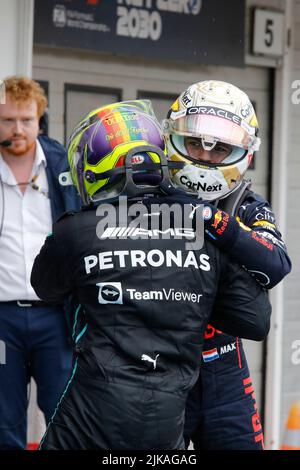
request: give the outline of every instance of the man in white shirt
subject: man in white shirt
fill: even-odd
[[[72,358],[71,346],[67,340],[66,321],[62,305],[47,305],[38,298],[30,284],[30,276],[33,263],[47,235],[51,232],[52,222],[66,210],[77,210],[78,204],[74,190],[69,187],[61,188],[58,182],[57,175],[67,167],[65,149],[57,142],[45,136],[39,137],[39,121],[47,105],[46,96],[38,83],[28,78],[14,76],[5,80],[5,103],[0,105],[0,340],[5,352],[0,358],[0,449],[22,449],[26,447],[27,413],[28,396],[27,389],[29,380],[33,376],[37,384],[37,395],[38,403],[45,415],[46,421],[49,421],[69,376]]]

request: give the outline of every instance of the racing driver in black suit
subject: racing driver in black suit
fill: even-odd
[[[177,204],[172,199],[173,188],[170,179],[161,130],[147,100],[111,104],[91,112],[74,130],[69,140],[68,153],[72,179],[82,198],[84,206],[80,213],[68,213],[56,223],[34,263],[31,282],[38,296],[48,302],[61,302],[68,294],[76,297],[86,320],[80,331],[76,330],[76,357],[72,374],[41,443],[40,449],[114,449],[125,450],[184,449],[183,427],[187,395],[198,379],[204,334],[210,315],[214,326],[235,335],[262,341],[269,329],[270,307],[266,293],[246,270],[229,262],[224,254],[203,236],[203,226],[212,222],[214,214],[210,205],[192,204],[188,198]],[[226,244],[232,235],[231,229],[224,231],[222,242]]]

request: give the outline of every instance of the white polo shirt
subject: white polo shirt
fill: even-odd
[[[46,237],[52,230],[52,220],[50,202],[48,195],[48,183],[45,169],[47,162],[42,148],[37,140],[36,153],[31,178],[38,174],[35,184],[39,187],[40,191],[34,189],[28,184],[24,193],[22,193],[11,170],[0,155],[0,229],[3,216],[3,225],[0,237],[0,302],[25,299],[34,300],[38,299],[30,283],[30,276],[34,260],[44,242]]]

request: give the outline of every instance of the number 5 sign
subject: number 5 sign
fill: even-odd
[[[273,56],[282,56],[283,52],[284,38],[284,14],[279,12],[265,10],[259,9],[255,9],[254,16],[253,41],[253,54],[261,54]]]

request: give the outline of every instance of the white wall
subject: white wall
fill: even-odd
[[[0,0],[0,48],[1,52],[0,69],[0,80],[9,75],[19,74],[24,75],[31,76],[32,66],[33,23],[33,12],[34,0]]]

